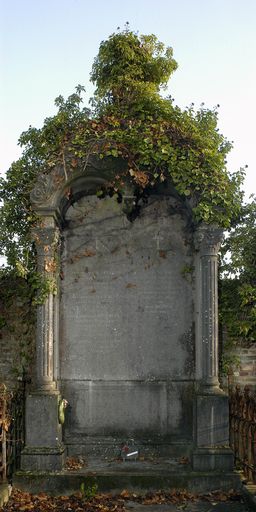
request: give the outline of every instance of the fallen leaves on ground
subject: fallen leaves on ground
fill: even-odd
[[[212,503],[215,502],[237,501],[241,500],[241,495],[236,492],[237,491],[231,490],[228,492],[223,492],[219,490],[217,490],[213,492],[209,492],[208,494],[200,495],[200,498],[204,500],[204,501],[208,501]]]
[[[84,459],[80,457],[67,457],[66,460],[65,465],[65,469],[71,471],[75,471],[82,468],[86,465]]]
[[[99,510],[102,512],[124,512],[124,500],[117,496],[113,496],[109,494],[100,494],[88,500],[85,500],[80,492],[70,496],[63,496],[53,497],[44,493],[32,494],[15,489],[14,488],[8,503],[1,510],[1,512],[24,512],[28,511],[35,512],[85,512],[98,512]]]
[[[95,497],[86,500],[82,493],[78,492],[70,496],[66,496],[52,497],[43,492],[34,495],[29,493],[14,489],[8,503],[0,511],[5,512],[87,512],[126,512],[126,502],[136,502],[145,505],[153,505],[170,504],[181,505],[190,502],[195,502],[199,500],[207,501],[213,504],[227,501],[242,500],[241,495],[232,490],[228,492],[217,491],[206,494],[194,494],[185,490],[175,489],[168,491],[149,492],[144,495],[140,495],[131,491],[125,489],[118,495],[98,493]]]

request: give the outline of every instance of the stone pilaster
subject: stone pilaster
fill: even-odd
[[[193,466],[195,470],[228,470],[233,468],[233,455],[229,447],[229,419],[228,398],[219,386],[218,371],[218,290],[217,286],[218,280],[218,254],[223,234],[222,230],[216,226],[202,224],[196,232],[195,243],[197,254],[197,271],[196,275],[197,285],[197,329],[196,344],[197,364],[198,392],[195,398],[194,416],[195,422],[194,434],[195,448],[193,454]]]
[[[37,257],[37,268],[42,280],[41,290],[39,290],[39,303],[37,307],[37,340],[36,344],[37,358],[37,389],[44,390],[49,390],[56,389],[54,366],[55,357],[54,356],[54,345],[56,333],[57,311],[57,285],[58,279],[57,272],[58,272],[56,259],[59,236],[59,230],[56,226],[53,218],[44,220],[44,225],[38,228],[34,232],[34,238],[36,243]],[[40,296],[43,292],[42,304]],[[44,287],[46,291],[44,295]]]
[[[21,458],[21,469],[38,471],[51,470],[59,470],[63,467],[65,456],[65,448],[62,441],[62,426],[59,419],[59,409],[61,398],[56,381],[56,367],[58,363],[58,277],[59,271],[57,267],[59,234],[59,230],[53,216],[43,216],[39,226],[35,229],[33,234],[36,245],[37,257],[37,268],[41,284],[39,288],[37,312],[36,365],[36,372],[37,378],[35,391],[26,397],[26,443]]]
[[[207,388],[209,392],[215,388],[219,388],[218,369],[218,254],[221,241],[223,237],[223,231],[215,226],[202,225],[198,230],[196,236],[197,247],[199,254],[199,267],[198,274],[200,299],[199,300],[199,327],[201,348],[201,369],[202,385]]]

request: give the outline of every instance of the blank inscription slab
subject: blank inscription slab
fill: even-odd
[[[93,396],[94,412],[91,417],[96,418],[99,410],[106,404],[109,411],[124,399],[128,418],[141,429],[146,421],[153,427],[161,431],[166,429],[168,404],[167,394],[165,390],[166,382],[193,379],[193,351],[194,347],[193,330],[193,292],[190,280],[184,277],[184,269],[190,268],[192,264],[190,245],[184,222],[180,215],[169,215],[171,198],[153,198],[133,223],[129,222],[114,199],[100,200],[93,196],[80,199],[67,213],[68,226],[65,230],[62,257],[61,309],[60,324],[61,333],[60,356],[61,379],[66,382],[67,394],[72,387],[74,409],[78,407],[85,412],[77,415],[80,428],[85,428],[88,432],[95,427],[95,421],[91,426],[88,420],[89,391],[84,392],[82,383],[102,381],[106,383],[116,381],[123,383],[121,390],[111,384],[111,392],[101,384],[102,394],[94,389]],[[128,381],[143,382],[143,395],[134,396]],[[152,390],[152,382],[162,381],[157,399]],[[137,418],[137,407],[133,405],[133,399],[143,405],[144,412]],[[109,429],[118,428],[110,418]],[[156,402],[161,413],[153,413]],[[127,422],[124,414],[121,422]],[[111,412],[108,417],[114,418]]]

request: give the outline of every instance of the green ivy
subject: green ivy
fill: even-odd
[[[256,230],[256,198],[253,196],[251,202],[244,206],[241,212],[241,216],[237,225],[230,230],[222,247],[221,260],[220,301],[220,316],[222,324],[225,326],[225,342],[226,346],[229,350],[237,344],[249,345],[256,340]]]
[[[60,95],[55,102],[58,111],[55,116],[47,118],[40,129],[31,127],[20,136],[19,143],[23,149],[22,157],[12,164],[1,184],[0,198],[2,202],[0,217],[1,232],[0,249],[2,254],[6,254],[9,266],[14,269],[19,264],[31,272],[35,272],[35,254],[31,236],[31,228],[36,224],[36,217],[31,207],[29,195],[40,172],[50,173],[58,163],[69,173],[84,168],[89,154],[125,160],[127,169],[114,173],[107,190],[98,190],[98,196],[116,192],[120,198],[127,183],[133,185],[137,195],[146,194],[161,182],[170,181],[193,213],[194,222],[218,223],[227,229],[239,215],[242,196],[240,186],[243,179],[243,171],[230,175],[226,168],[226,157],[232,146],[218,130],[218,109],[209,110],[202,105],[198,111],[192,105],[184,110],[175,105],[171,97],[164,98],[160,93],[177,67],[171,47],[166,48],[154,35],[137,35],[126,26],[125,30],[111,35],[108,40],[101,42],[99,53],[94,62],[91,77],[96,86],[95,94],[91,102],[91,110],[83,107],[84,87],[79,85],[74,93],[66,100]]]
[[[33,298],[32,305],[40,305],[44,304],[49,294],[57,295],[57,281],[55,277],[50,277],[46,278],[46,277],[38,273],[33,273],[33,287],[36,293],[35,293]]]

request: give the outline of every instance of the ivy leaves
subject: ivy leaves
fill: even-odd
[[[240,341],[249,343],[255,341],[256,337],[256,277],[255,273],[256,261],[256,198],[252,197],[252,201],[242,208],[240,219],[236,226],[230,230],[229,234],[222,248],[222,255],[221,266],[222,276],[220,289],[221,293],[220,309],[222,321],[226,325],[228,342],[232,344]]]
[[[23,156],[11,166],[5,179],[1,180],[0,198],[3,202],[1,213],[1,250],[6,253],[10,267],[15,267],[17,259],[28,268],[34,267],[34,254],[31,250],[30,231],[36,220],[30,205],[29,194],[39,173],[51,173],[56,165],[62,165],[66,174],[85,169],[89,154],[95,154],[103,159],[110,156],[115,159],[123,159],[127,165],[120,173],[115,172],[108,189],[118,193],[120,198],[127,183],[134,185],[136,194],[150,193],[150,189],[159,183],[169,180],[193,211],[194,222],[215,222],[227,228],[239,216],[241,201],[240,185],[243,178],[243,171],[230,176],[226,169],[226,157],[231,147],[230,143],[217,130],[218,114],[217,109],[209,110],[202,105],[199,110],[195,110],[193,105],[184,110],[175,105],[172,98],[162,98],[159,90],[166,85],[168,80],[177,67],[171,47],[166,48],[154,35],[140,36],[127,28],[123,31],[112,35],[101,43],[98,55],[94,61],[91,77],[96,86],[95,96],[91,101],[91,110],[83,107],[84,86],[79,85],[66,101],[61,95],[56,100],[57,114],[46,119],[41,130],[31,127],[20,135],[19,143],[23,148]]]
[[[130,105],[154,97],[159,90],[160,86],[165,86],[173,72],[177,68],[177,64],[173,57],[173,52],[171,47],[166,48],[154,35],[140,36],[126,29],[125,31],[112,34],[107,41],[103,41],[100,45],[98,56],[95,58],[90,79],[96,84],[96,90],[95,95],[96,99],[107,105],[113,103],[119,107]]]

